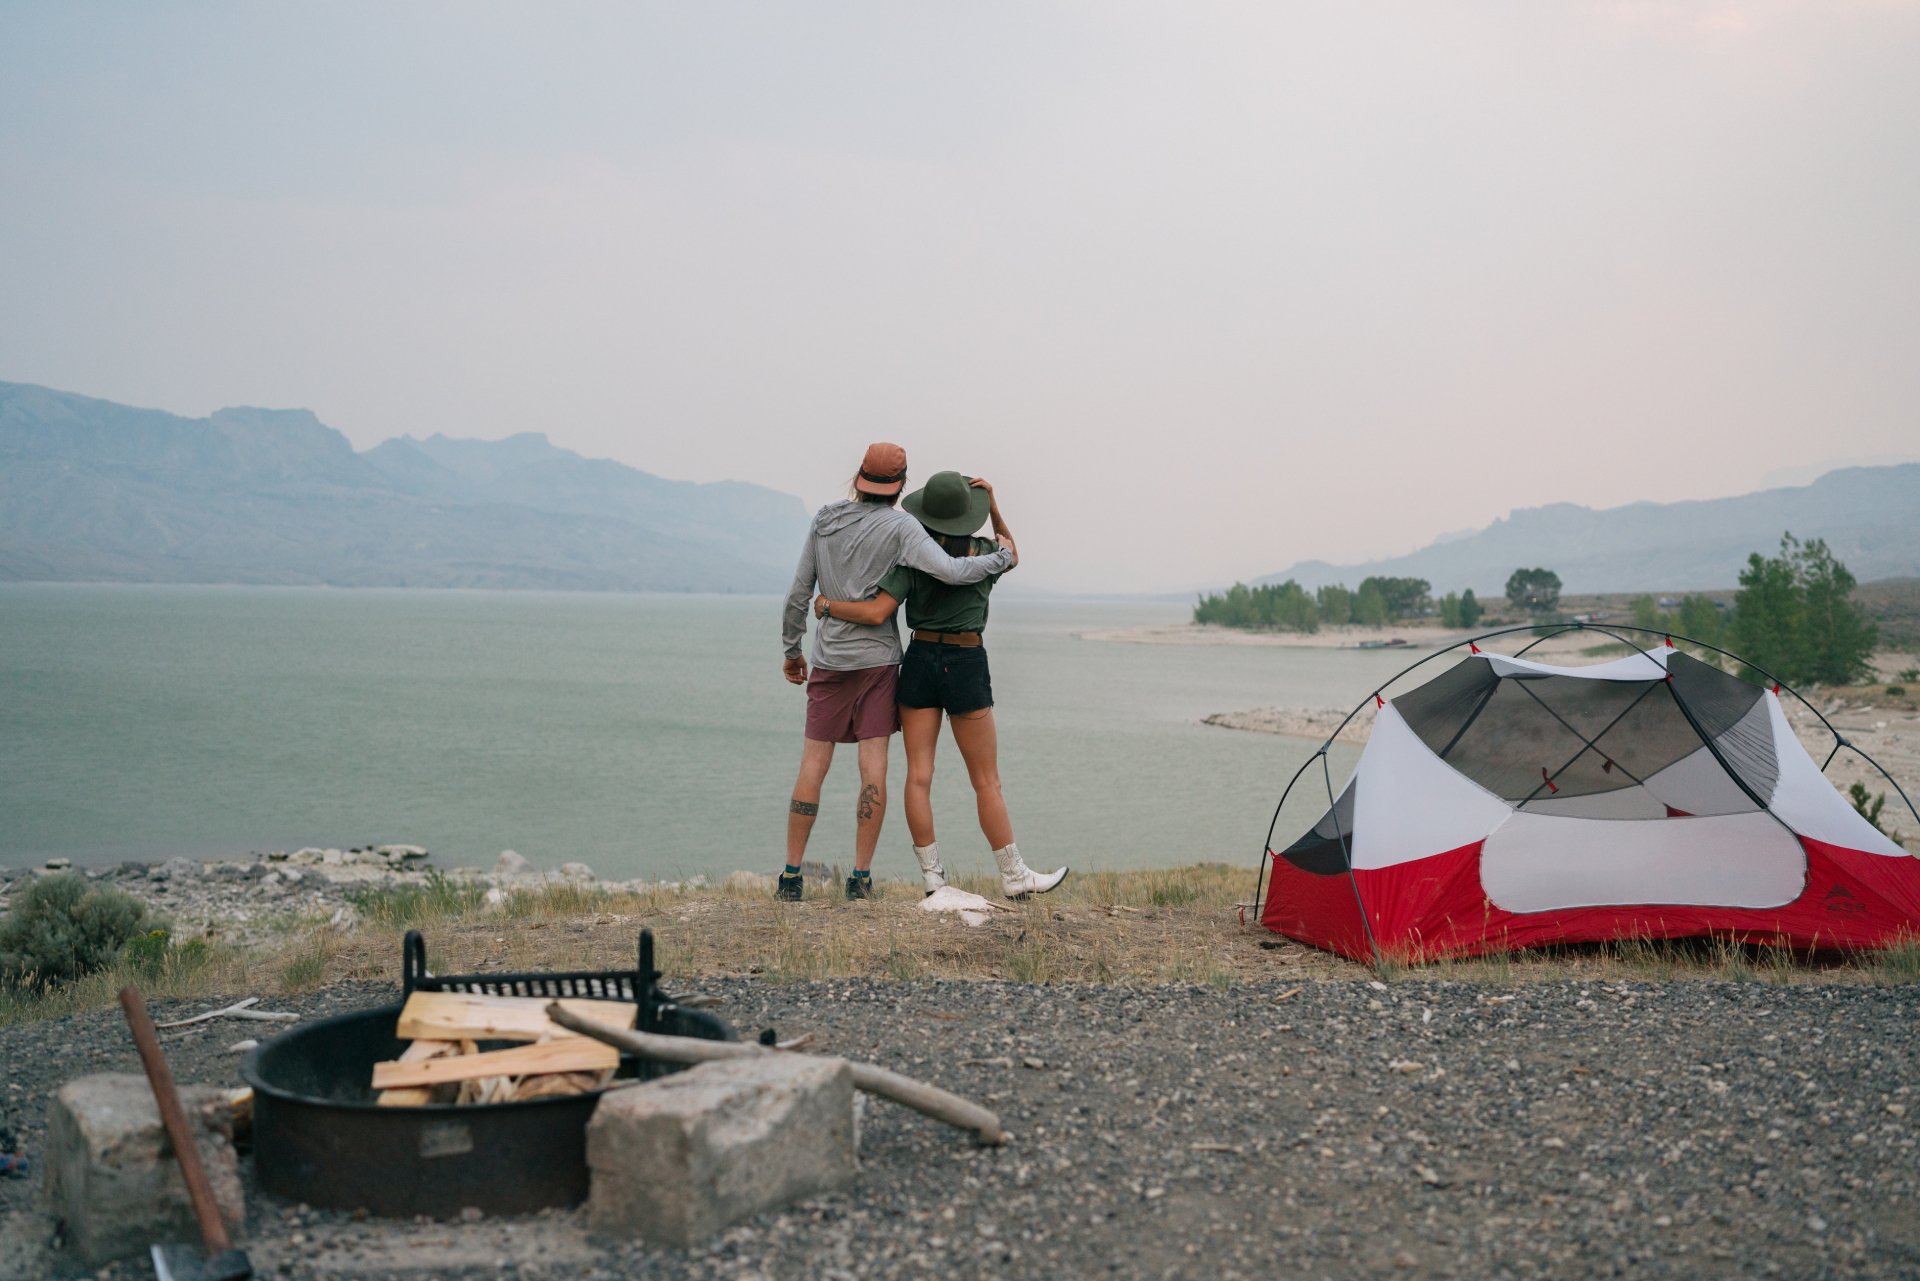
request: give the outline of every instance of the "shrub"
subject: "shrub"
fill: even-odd
[[[1884,792],[1875,797],[1871,796],[1867,788],[1859,782],[1854,782],[1849,789],[1848,796],[1855,810],[1877,830],[1886,833],[1887,829],[1882,825],[1880,817],[1887,798]]]
[[[138,931],[146,912],[145,905],[123,892],[89,884],[83,875],[64,873],[37,879],[15,895],[6,919],[0,923],[0,985],[39,987],[85,975],[110,964]]]
[[[1885,692],[1890,697],[1904,697],[1907,691],[1902,685],[1887,685]]]

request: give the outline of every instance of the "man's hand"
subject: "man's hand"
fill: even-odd
[[[1011,553],[1010,568],[1019,564],[1019,555],[1016,547],[1012,539],[1005,535],[996,535],[996,542],[998,546],[1007,550]]]
[[[814,604],[814,613],[817,620],[825,617],[829,599],[822,594],[816,597]]]
[[[804,685],[808,678],[808,667],[804,656],[796,656],[784,659],[783,674],[788,682],[797,685]]]

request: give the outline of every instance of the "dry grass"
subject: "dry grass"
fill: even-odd
[[[274,945],[248,952],[218,944],[171,949],[160,964],[127,962],[44,994],[0,993],[0,1025],[111,1005],[120,986],[135,982],[153,999],[294,995],[350,979],[399,984],[400,935],[407,927],[427,930],[432,968],[442,973],[626,968],[634,965],[637,932],[650,927],[656,935],[657,963],[673,980],[752,975],[777,981],[846,978],[1000,980],[1024,983],[1197,984],[1223,988],[1256,981],[1445,980],[1497,985],[1558,981],[1728,981],[1785,984],[1847,982],[1920,984],[1920,938],[1875,954],[1815,956],[1721,940],[1627,940],[1613,943],[1368,968],[1268,933],[1238,912],[1253,888],[1246,869],[1211,863],[1190,868],[1080,875],[1054,894],[1010,907],[979,928],[921,910],[917,885],[882,882],[878,899],[855,904],[825,893],[798,904],[774,902],[766,882],[682,891],[616,892],[592,885],[543,885],[509,892],[498,906],[451,886],[366,891],[356,900],[363,922],[345,931],[318,920],[290,920]],[[961,885],[998,901],[997,885],[982,877]]]

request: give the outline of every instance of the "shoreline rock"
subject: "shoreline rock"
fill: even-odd
[[[424,846],[394,844],[343,849],[314,847],[258,853],[242,858],[202,860],[179,856],[156,863],[128,861],[79,869],[66,858],[53,858],[36,867],[0,867],[0,914],[4,913],[16,888],[38,877],[74,870],[145,902],[157,923],[165,923],[181,938],[215,938],[235,945],[257,942],[302,919],[346,927],[359,920],[353,896],[370,891],[424,885],[430,877],[486,887],[486,903],[499,907],[510,891],[556,885],[592,886],[614,891],[678,890],[706,886],[703,875],[676,881],[602,881],[588,864],[574,861],[544,870],[512,851],[503,851],[492,873],[469,867],[438,868]]]

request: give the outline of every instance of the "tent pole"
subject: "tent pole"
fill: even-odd
[[[1914,803],[1888,771],[1869,755],[1860,749],[1849,740],[1843,738],[1836,746],[1836,754],[1840,747],[1845,747],[1868,762],[1892,786],[1918,822],[1920,822],[1920,810],[1916,810]]]
[[[1329,803],[1329,812],[1335,823],[1337,837],[1340,841],[1351,887],[1355,897],[1356,905],[1373,958],[1373,967],[1377,972],[1383,957],[1365,912],[1364,903],[1353,868],[1351,845],[1341,826],[1331,784],[1330,770],[1327,765],[1326,750],[1324,745],[1319,754],[1322,763]]]
[[[1634,700],[1590,740],[1583,735],[1549,706],[1524,681],[1520,681],[1520,688],[1585,745],[1546,778],[1557,778],[1590,749],[1606,760],[1612,759],[1597,748],[1597,742],[1637,706],[1659,682],[1650,682]],[[1545,784],[1544,780],[1514,807],[1519,809],[1534,799]],[[1637,785],[1645,787],[1644,781],[1616,762],[1616,767]]]
[[[1261,902],[1260,897],[1269,860],[1274,854],[1272,846],[1278,819],[1293,788],[1309,766],[1313,763],[1315,756],[1310,755],[1301,765],[1289,781],[1275,809],[1266,838],[1253,900],[1257,914],[1260,910]],[[1327,749],[1323,745],[1322,752]]]

